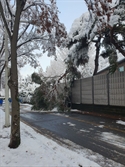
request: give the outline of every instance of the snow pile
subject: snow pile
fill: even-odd
[[[125,125],[125,121],[117,120],[116,123],[123,125]]]

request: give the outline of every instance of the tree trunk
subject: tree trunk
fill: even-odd
[[[12,109],[11,124],[11,137],[9,147],[12,148],[17,148],[20,144],[20,112],[18,96],[18,79],[17,62],[17,58],[16,47],[13,43],[14,38],[12,41],[11,50],[12,55],[11,60],[11,76],[9,82],[9,86],[11,90],[12,105]]]
[[[22,10],[25,4],[26,3],[22,3],[24,2],[20,0],[18,1],[17,2],[16,15],[14,25],[14,29],[11,41],[11,74],[10,79],[8,83],[11,90],[12,106],[11,124],[11,136],[9,146],[11,148],[17,148],[20,144],[21,141],[20,136],[20,111],[18,95],[18,79],[17,62],[17,49],[18,33],[19,29],[20,17]]]
[[[110,40],[111,42],[120,53],[125,57],[125,53],[124,48],[122,49],[123,48],[119,46],[118,41],[117,43],[113,37],[114,32],[114,28],[113,27],[110,31]]]
[[[95,63],[95,70],[94,68],[93,76],[97,74],[99,64],[98,60],[99,62],[99,56],[100,46],[101,36],[99,36],[97,41],[96,42],[95,47],[96,45],[96,50]]]

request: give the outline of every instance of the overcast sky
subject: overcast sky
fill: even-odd
[[[67,32],[69,32],[72,24],[75,19],[80,17],[81,15],[87,11],[87,8],[85,3],[84,0],[57,0],[57,6],[60,12],[59,14],[60,22],[64,24],[66,28]],[[49,66],[51,58],[49,58],[45,55],[41,58],[40,59],[40,63],[44,71],[45,71],[46,67]],[[32,67],[28,66],[23,68],[22,67],[21,73],[23,76],[27,76],[27,74],[31,75],[35,71]]]

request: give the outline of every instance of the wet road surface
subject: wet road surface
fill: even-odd
[[[98,117],[90,115],[84,115],[75,113],[65,114],[44,113],[34,112],[27,112],[21,114],[21,119],[26,122],[30,125],[38,129],[42,132],[54,137],[57,137],[63,139],[67,139],[83,147],[91,150],[104,156],[105,157],[110,159],[121,164],[125,165],[125,126],[116,123],[116,120],[108,119],[109,118]]]

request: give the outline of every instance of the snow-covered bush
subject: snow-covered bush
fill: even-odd
[[[39,85],[33,82],[32,81],[30,76],[27,76],[27,77],[23,79],[24,78],[20,78],[19,83],[19,97],[23,103],[30,103],[30,100],[32,96],[34,91]]]

